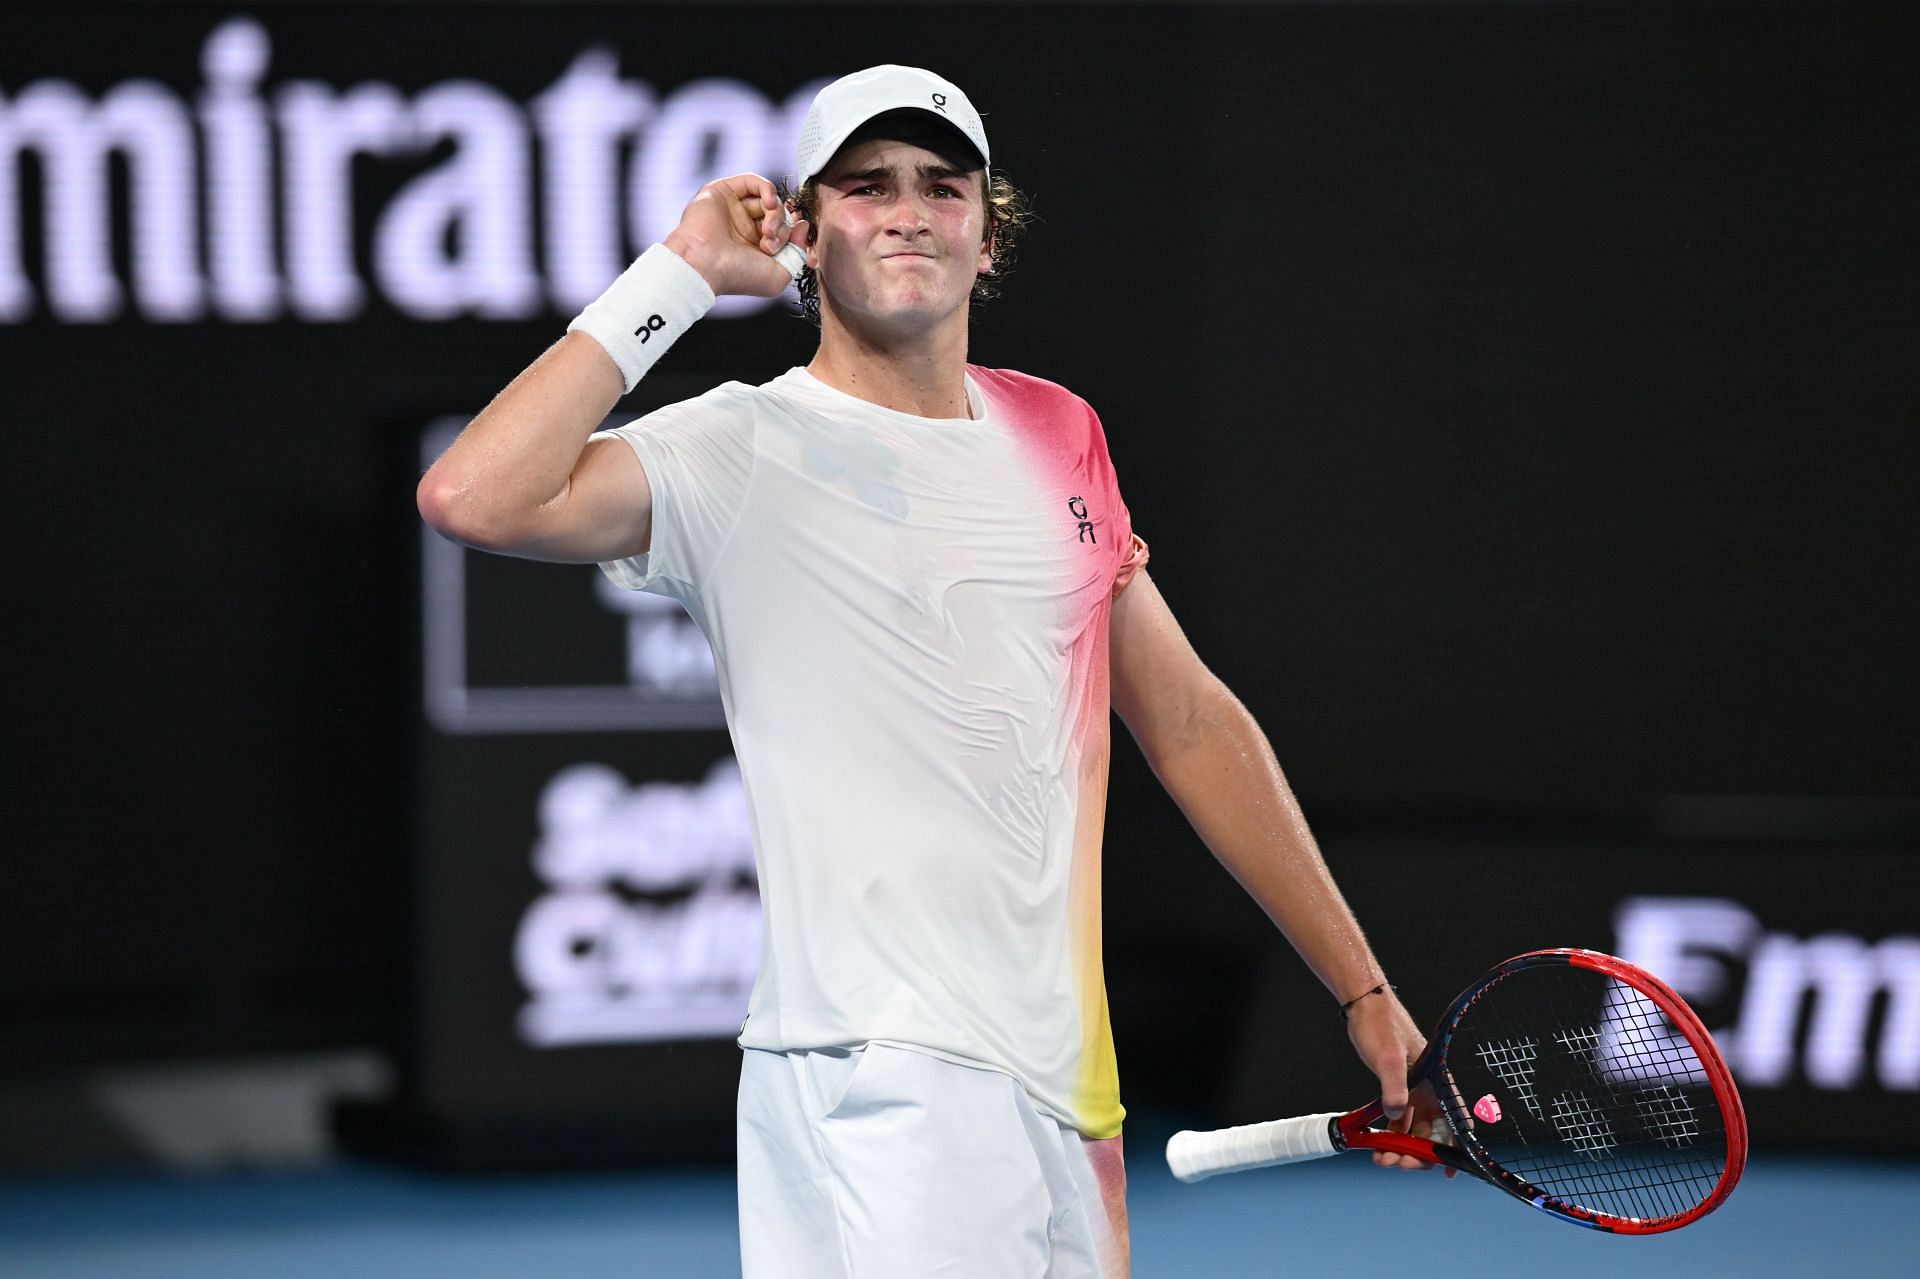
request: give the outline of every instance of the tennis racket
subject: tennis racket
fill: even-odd
[[[1425,1052],[1409,1073],[1411,1085],[1430,1084],[1453,1140],[1437,1142],[1377,1128],[1384,1116],[1380,1101],[1346,1114],[1318,1114],[1214,1131],[1177,1133],[1168,1143],[1167,1159],[1177,1178],[1189,1182],[1220,1173],[1321,1158],[1346,1150],[1387,1151],[1445,1165],[1478,1177],[1564,1221],[1619,1234],[1652,1234],[1685,1226],[1718,1207],[1733,1190],[1745,1166],[1748,1130],[1730,1072],[1699,1019],[1671,989],[1649,973],[1612,956],[1577,948],[1524,953],[1495,967],[1460,994],[1439,1020]]]

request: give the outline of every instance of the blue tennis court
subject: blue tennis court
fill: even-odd
[[[38,1279],[311,1279],[446,1276],[487,1279],[527,1276],[719,1276],[735,1274],[733,1184],[726,1170],[468,1179],[343,1164],[325,1171],[239,1177],[18,1181],[0,1187],[0,1274]],[[1568,1279],[1624,1275],[1920,1275],[1920,1164],[1758,1156],[1734,1197],[1713,1217],[1672,1235],[1615,1239],[1551,1221],[1477,1183],[1378,1171],[1357,1157],[1304,1168],[1266,1170],[1184,1187],[1170,1178],[1144,1139],[1133,1157],[1132,1192],[1136,1275],[1323,1275],[1405,1268],[1411,1254],[1427,1277],[1553,1273]]]

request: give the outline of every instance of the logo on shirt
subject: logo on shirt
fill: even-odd
[[[1078,541],[1087,544],[1098,544],[1094,525],[1088,517],[1088,507],[1083,497],[1075,496],[1066,500],[1070,512],[1078,522]]]

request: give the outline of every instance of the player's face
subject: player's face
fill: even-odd
[[[813,262],[821,284],[823,305],[851,322],[876,323],[893,330],[921,329],[964,312],[977,275],[992,264],[985,245],[985,210],[980,169],[963,170],[934,151],[902,141],[875,139],[849,145],[821,175]]]

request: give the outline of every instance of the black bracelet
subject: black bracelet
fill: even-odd
[[[1397,993],[1397,987],[1385,982],[1383,982],[1340,1005],[1339,1012],[1343,1021],[1347,1020],[1351,1009],[1366,997],[1392,991]]]

